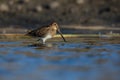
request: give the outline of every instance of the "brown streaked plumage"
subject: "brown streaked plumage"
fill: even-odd
[[[57,23],[55,22],[53,22],[53,23],[47,26],[44,26],[31,31],[27,33],[27,35],[36,37],[40,37],[39,41],[40,40],[42,40],[42,43],[45,44],[45,41],[48,39],[53,38],[57,31],[58,31],[65,42],[66,42],[65,38],[63,36]]]

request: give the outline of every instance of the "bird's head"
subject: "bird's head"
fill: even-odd
[[[52,26],[54,30],[59,30],[58,24],[55,22],[54,22],[50,25]]]
[[[59,31],[57,32],[60,33],[60,34],[63,39],[65,43],[66,41],[66,40],[63,35],[57,23],[55,22],[54,22],[51,24],[54,29],[55,30]]]

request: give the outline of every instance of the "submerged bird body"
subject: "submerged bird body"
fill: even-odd
[[[62,35],[62,34],[59,28],[58,29],[58,24],[54,22],[53,23],[47,26],[44,26],[31,31],[27,33],[27,35],[35,37],[39,37],[40,39],[38,40],[41,40],[44,45],[46,40],[54,37],[54,36],[57,32],[58,31],[61,35],[64,40],[65,41],[66,41]]]

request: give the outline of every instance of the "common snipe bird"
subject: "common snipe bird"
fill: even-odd
[[[60,33],[60,34],[63,39],[65,43],[66,41],[66,40],[62,34],[62,33],[57,23],[55,22],[51,23],[50,25],[41,27],[30,31],[30,32],[27,33],[28,36],[39,37],[38,41],[41,40],[43,45],[44,43],[45,45],[46,40],[54,37],[54,34],[55,36],[57,32]]]

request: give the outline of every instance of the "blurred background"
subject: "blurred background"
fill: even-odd
[[[0,0],[0,80],[120,80],[120,0]],[[36,38],[31,38],[24,35],[27,31],[50,23],[55,20],[60,26],[62,32],[67,39],[67,43],[64,43],[62,39],[58,37],[48,40],[47,44],[43,45],[40,45]],[[107,33],[111,33],[108,36]],[[114,33],[116,35],[110,35]],[[95,35],[98,34],[100,35]]]
[[[120,28],[120,0],[0,0],[0,33],[5,33],[9,32],[14,33],[19,32],[23,33],[27,30],[25,29],[33,29],[42,25],[48,24],[54,21],[58,22],[58,24],[60,24],[64,33],[96,33],[99,32],[91,29],[95,28],[99,28],[96,30],[100,29],[105,32],[105,31],[109,31],[113,30],[113,32],[119,33],[120,31],[119,26]],[[108,28],[110,29],[103,30],[102,28],[106,29],[104,28]],[[90,30],[85,31],[87,30],[89,26]],[[13,30],[16,29],[16,32],[11,30]],[[74,32],[70,32],[74,30]],[[116,28],[118,29],[115,29]]]

